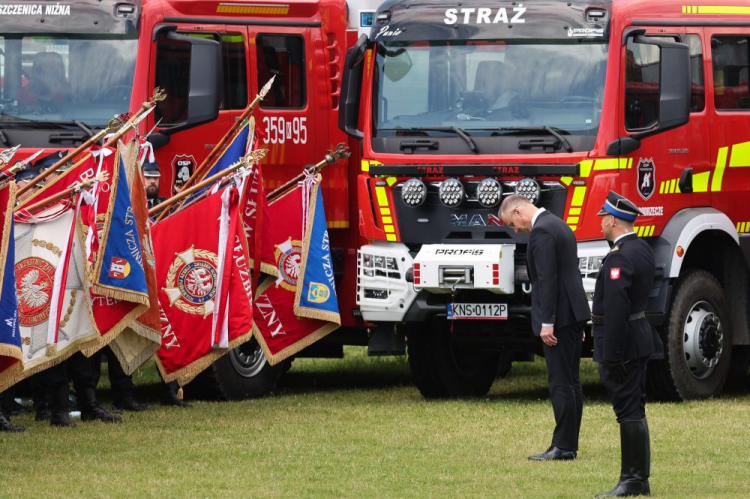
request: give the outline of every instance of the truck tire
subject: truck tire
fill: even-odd
[[[453,343],[447,321],[435,320],[423,324],[411,323],[406,327],[408,360],[415,384],[425,399],[482,397],[487,394],[498,372],[499,353],[464,350]]]
[[[187,395],[191,398],[197,398],[207,400],[236,400],[250,398],[258,398],[268,395],[275,389],[280,376],[285,372],[285,367],[288,361],[284,361],[274,366],[269,365],[256,339],[252,339],[215,361],[212,366],[205,370],[192,382],[186,386]]]
[[[724,291],[714,276],[703,270],[689,270],[679,281],[675,290],[673,303],[668,318],[667,329],[662,339],[665,340],[665,359],[649,362],[647,374],[649,392],[660,400],[682,400],[703,399],[719,395],[724,386],[731,363],[732,336],[729,310]]]

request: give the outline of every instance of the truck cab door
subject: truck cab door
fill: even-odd
[[[150,138],[154,144],[156,157],[161,173],[160,196],[169,197],[175,193],[175,183],[180,184],[187,180],[196,168],[221,139],[248,104],[248,71],[247,38],[243,28],[222,25],[188,24],[177,26],[176,33],[183,36],[213,40],[221,44],[221,61],[217,64],[222,77],[219,86],[220,108],[217,119],[197,126],[185,128],[185,124],[189,111],[187,106],[190,81],[190,69],[189,44],[168,36],[169,30],[158,30],[152,48],[152,73],[150,79],[152,87],[160,87],[165,90],[167,96],[165,100],[157,104],[155,111],[149,118],[150,122],[149,129],[154,127],[154,137]]]
[[[269,149],[263,163],[263,173],[267,189],[271,191],[302,172],[305,165],[316,163],[322,156],[323,147],[317,144],[318,131],[314,125],[316,108],[321,97],[314,92],[313,45],[311,41],[312,29],[304,27],[262,26],[249,26],[246,33],[250,43],[251,76],[250,81],[251,96],[255,96],[272,76],[276,77],[273,86],[255,111],[256,128],[261,136],[257,147]]]
[[[620,164],[623,194],[643,209],[644,216],[638,218],[636,232],[642,237],[656,236],[675,212],[692,203],[694,194],[681,192],[680,180],[685,170],[694,167],[693,156],[693,140],[698,122],[691,119],[687,124],[640,138],[640,146],[632,152],[622,156]],[[659,125],[661,85],[662,52],[658,46],[639,42],[640,37],[628,36],[621,52],[621,104],[620,137],[638,137],[640,133],[650,130]],[[683,44],[684,30],[672,27],[648,28],[644,36]]]

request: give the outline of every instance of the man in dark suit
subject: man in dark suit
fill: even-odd
[[[160,184],[160,171],[158,165],[154,162],[145,162],[143,166],[143,176],[144,186],[146,191],[148,208],[150,209],[164,201],[166,198],[159,196]]]
[[[548,371],[548,385],[556,423],[551,445],[545,452],[528,457],[532,460],[569,460],[576,459],[583,404],[582,391],[579,375],[583,328],[590,317],[590,310],[584,291],[578,263],[576,239],[571,229],[560,219],[543,208],[539,209],[523,196],[513,195],[506,198],[501,205],[500,215],[506,225],[520,233],[530,233],[527,251],[527,265],[532,284],[532,329],[535,335],[541,338]]]
[[[619,483],[610,491],[596,497],[609,497],[649,495],[650,455],[649,433],[645,413],[646,391],[646,368],[649,357],[660,344],[644,314],[655,273],[654,255],[649,245],[634,234],[633,225],[640,212],[633,203],[616,193],[610,192],[601,211],[603,235],[612,245],[597,276],[592,307],[594,330],[594,360],[599,362],[599,373],[608,393],[620,426],[621,448],[621,474]]]

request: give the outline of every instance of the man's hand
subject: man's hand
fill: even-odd
[[[557,343],[557,339],[554,335],[554,326],[544,326],[541,328],[541,332],[540,336],[542,340],[546,345],[551,346],[555,346]]]
[[[606,361],[604,364],[610,376],[617,382],[621,383],[625,381],[626,377],[626,373],[625,362],[621,361]]]

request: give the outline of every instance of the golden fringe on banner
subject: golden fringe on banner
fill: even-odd
[[[252,339],[252,331],[248,331],[247,333],[236,338],[230,342],[228,348],[212,352],[194,362],[189,365],[170,374],[167,374],[158,356],[155,356],[157,366],[165,383],[173,381],[177,381],[180,386],[185,386],[202,372],[209,367],[218,359],[233,349]]]
[[[123,330],[121,334],[109,345],[118,360],[125,373],[129,375],[141,366],[157,352],[161,345],[161,332],[150,329],[136,321]]]

